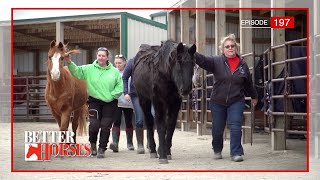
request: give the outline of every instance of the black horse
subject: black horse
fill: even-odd
[[[134,60],[133,80],[139,98],[139,102],[144,113],[145,119],[145,123],[147,127],[148,139],[151,158],[157,158],[157,153],[155,144],[153,127],[154,123],[152,114],[151,113],[151,104],[153,104],[155,112],[155,119],[159,140],[159,145],[158,152],[160,156],[159,159],[160,164],[167,164],[171,157],[172,138],[175,128],[177,120],[177,116],[181,105],[182,100],[181,96],[189,94],[192,88],[192,77],[195,63],[194,56],[197,47],[193,44],[190,48],[180,43],[176,43],[172,41],[168,40],[160,46],[154,46],[142,45]]]

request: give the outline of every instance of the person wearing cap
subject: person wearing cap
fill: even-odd
[[[86,81],[87,89],[89,96],[88,100],[89,108],[90,119],[89,130],[89,141],[91,145],[91,151],[93,156],[97,156],[97,158],[103,158],[106,156],[104,154],[107,148],[108,140],[109,142],[110,131],[114,119],[114,115],[117,109],[118,99],[121,95],[123,90],[123,83],[121,75],[117,69],[110,63],[108,58],[109,54],[108,48],[103,47],[97,48],[96,59],[92,64],[78,66],[73,62],[71,60],[70,55],[65,58],[69,69],[72,75],[75,77]],[[97,146],[96,146],[99,131],[100,129],[99,147],[97,152]]]

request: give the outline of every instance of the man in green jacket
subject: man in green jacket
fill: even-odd
[[[102,47],[97,49],[97,59],[91,64],[79,66],[72,62],[70,56],[65,57],[69,69],[72,75],[79,79],[86,80],[87,89],[89,96],[89,100],[88,98],[90,116],[89,135],[89,141],[91,145],[91,150],[93,156],[97,155],[97,158],[104,158],[104,153],[107,148],[108,143],[110,134],[110,130],[112,126],[114,113],[117,107],[117,98],[122,94],[123,88],[123,82],[121,76],[119,72],[108,60],[109,52],[107,48]],[[100,136],[98,152],[96,146],[97,138],[99,131],[100,128]]]

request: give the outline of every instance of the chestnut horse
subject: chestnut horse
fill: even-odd
[[[59,41],[57,46],[55,41],[50,42],[50,48],[48,52],[47,73],[47,82],[45,92],[45,99],[47,104],[59,126],[59,131],[67,131],[69,126],[70,118],[73,111],[72,129],[74,133],[74,140],[76,143],[76,134],[77,128],[80,135],[86,131],[86,120],[88,117],[88,107],[86,103],[88,97],[87,93],[86,84],[84,80],[80,80],[75,78],[69,71],[67,67],[64,67],[64,57],[67,55],[80,52],[77,50],[67,51],[65,45]]]

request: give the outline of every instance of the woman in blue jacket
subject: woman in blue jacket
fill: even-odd
[[[133,75],[134,58],[133,58],[128,61],[128,62],[124,70],[122,77],[124,90],[123,89],[124,98],[128,101],[132,101],[135,116],[135,120],[136,130],[135,128],[137,143],[137,153],[139,154],[143,154],[145,153],[144,146],[144,127],[143,129],[144,115],[142,109],[140,106],[138,96],[133,83],[133,79],[132,78],[129,85],[129,78]],[[129,92],[129,87],[130,85],[130,90]]]

